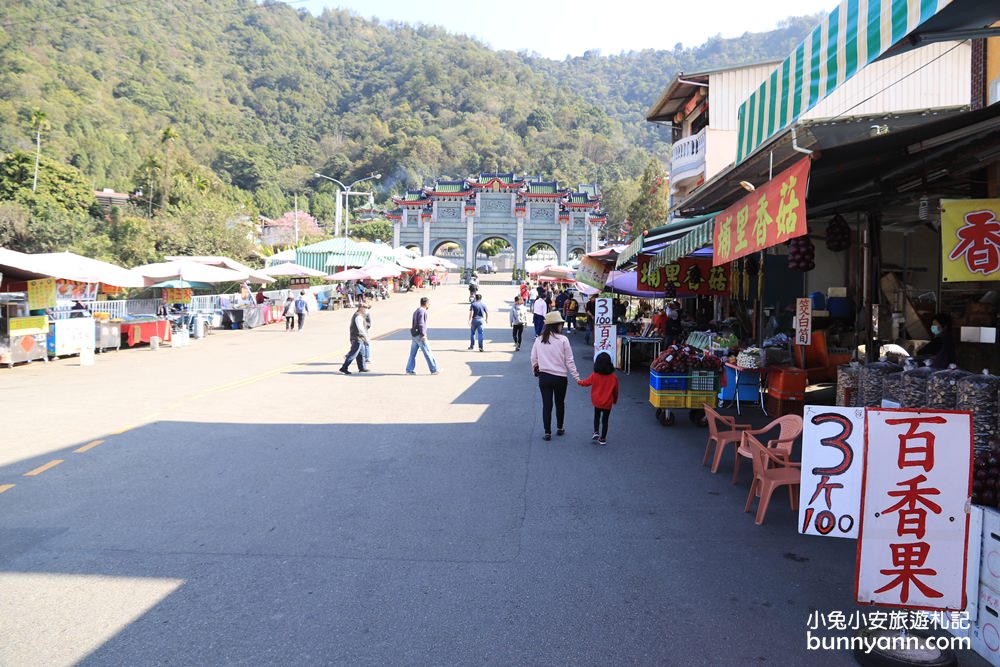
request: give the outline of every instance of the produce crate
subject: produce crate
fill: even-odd
[[[660,391],[678,391],[682,392],[688,387],[688,376],[684,374],[679,374],[663,373],[650,370],[650,386],[651,390]]]
[[[649,394],[649,402],[656,408],[683,408],[687,407],[687,400],[688,394],[684,392],[679,392],[657,391],[651,387]]]
[[[690,391],[686,394],[685,407],[692,409],[701,409],[706,404],[711,408],[717,407],[717,395],[714,389],[706,391]]]
[[[690,380],[689,388],[691,391],[706,392],[712,392],[716,391],[716,382],[717,374],[712,371],[693,371]]]
[[[776,417],[794,414],[801,416],[803,415],[804,404],[802,400],[782,399],[770,394],[765,397],[765,403],[768,415],[771,417]]]

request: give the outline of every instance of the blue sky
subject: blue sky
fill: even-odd
[[[497,49],[534,51],[551,58],[561,59],[568,55],[578,56],[588,49],[599,49],[606,55],[647,48],[670,49],[679,42],[695,47],[717,33],[729,37],[775,28],[779,20],[791,15],[801,15],[832,11],[838,0],[783,0],[766,2],[743,0],[706,0],[699,2],[632,0],[596,1],[592,0],[517,2],[449,2],[441,0],[308,0],[301,5],[318,15],[324,7],[348,9],[365,17],[442,26],[451,32],[474,36]]]

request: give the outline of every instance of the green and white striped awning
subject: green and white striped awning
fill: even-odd
[[[637,254],[655,254],[678,239],[687,235],[706,221],[714,220],[714,212],[713,214],[686,219],[678,219],[666,225],[646,230],[629,244],[620,254],[616,263],[616,268],[620,268],[629,263]]]
[[[679,259],[688,256],[697,250],[713,245],[715,217],[713,214],[705,221],[694,226],[685,234],[668,245],[654,256],[650,263],[655,270],[672,263]]]
[[[737,165],[774,135],[792,124],[862,68],[876,60],[951,3],[954,0],[843,0],[770,75],[739,108]]]

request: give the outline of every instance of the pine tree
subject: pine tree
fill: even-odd
[[[629,205],[628,216],[631,222],[630,240],[635,238],[646,230],[664,225],[668,222],[669,214],[669,196],[666,176],[658,160],[654,158],[648,162],[641,178],[639,188],[639,196]]]

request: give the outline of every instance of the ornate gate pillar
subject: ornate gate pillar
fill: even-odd
[[[473,246],[474,216],[467,216],[466,221],[466,233],[465,256],[465,265],[466,273],[470,273],[475,270],[475,258],[476,250]]]
[[[560,231],[559,252],[559,264],[565,265],[567,261],[568,251],[567,244],[568,246],[568,227],[569,223],[560,221],[559,224]]]
[[[397,248],[400,247],[400,240],[401,224],[398,220],[393,223],[393,248]]]

